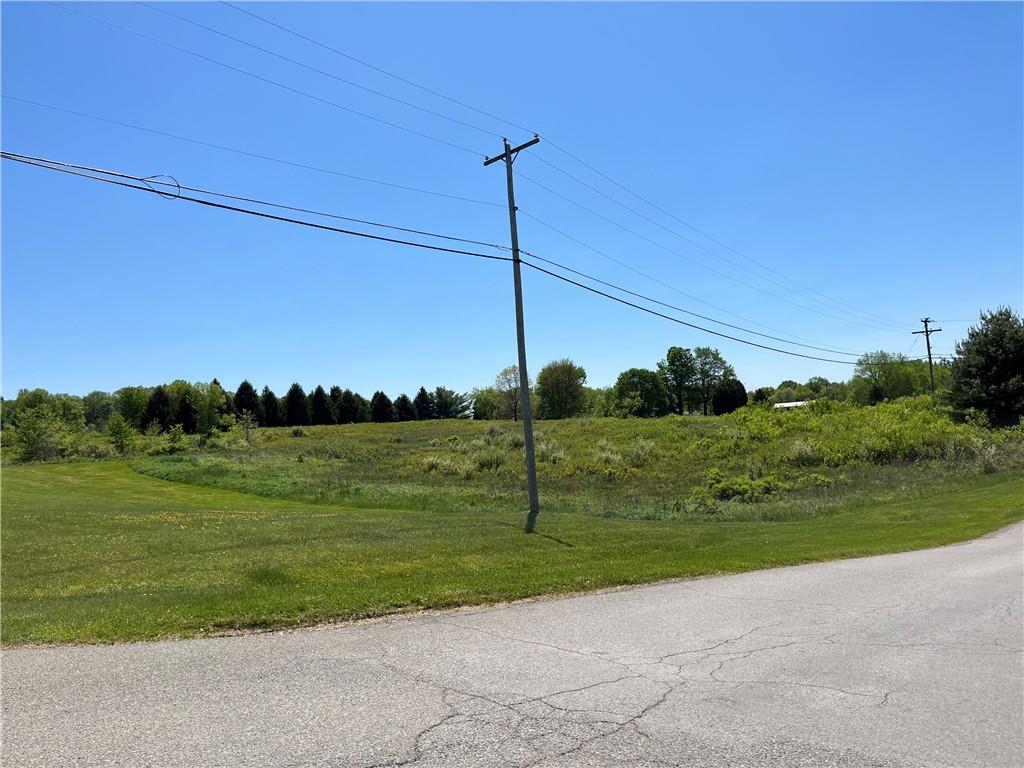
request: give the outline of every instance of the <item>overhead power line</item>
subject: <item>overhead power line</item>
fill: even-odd
[[[544,133],[544,140],[557,150],[607,181],[664,215],[683,225],[697,234],[766,271],[821,298],[811,300],[844,312],[903,330],[904,326],[880,315],[832,297],[810,286],[804,284],[736,249],[641,195],[550,139]],[[537,134],[537,131],[448,95],[360,58],[233,3],[221,0],[222,4],[272,27],[410,86],[476,113],[529,133]],[[691,244],[738,268],[742,268],[732,260],[685,237],[604,193],[536,153],[535,158],[617,204],[629,210]],[[757,274],[758,279],[763,279],[781,288],[800,294],[792,288]]]
[[[545,137],[546,143],[592,172],[666,216],[683,225],[692,231],[753,264],[803,289],[816,294],[835,304],[842,305],[861,314],[876,318],[879,321],[902,327],[899,323],[895,323],[890,319],[834,298],[794,279],[733,247],[693,225],[608,175],[568,150]],[[552,164],[558,171],[562,169]]]
[[[341,234],[435,251],[499,261],[512,261],[510,257],[452,248],[341,228],[231,205],[175,193],[172,198],[209,207]],[[153,183],[150,178],[117,173],[119,177],[135,179],[140,184],[133,184],[113,178],[108,178],[67,167],[61,167],[58,161],[35,161],[13,152],[1,151],[0,158],[36,167],[102,182],[121,187],[157,195],[166,198],[169,194],[147,185]]]
[[[473,198],[390,182],[371,178],[246,150],[191,137],[184,136],[156,129],[18,97],[4,94],[3,98],[20,103],[143,132],[222,151],[302,169],[386,187],[459,201],[494,207],[505,207],[501,203]]]
[[[774,347],[747,340],[700,326],[626,300],[551,271],[526,260],[522,260],[522,264],[547,275],[587,291],[619,303],[655,316],[723,338],[751,346],[783,354],[802,358],[847,365],[856,365],[856,361],[833,359],[810,355]]]
[[[199,188],[182,186],[176,182],[162,182],[151,177],[146,177],[5,151],[0,151],[0,155],[3,159],[47,170],[54,171],[137,191],[256,217],[340,234],[433,251],[497,261],[512,262],[512,257],[430,244],[342,228],[182,194],[180,190],[198,190]],[[774,347],[710,329],[643,306],[572,279],[522,259],[521,263],[539,272],[592,293],[663,319],[742,344],[790,356],[848,365],[857,365],[856,361],[827,358]],[[204,194],[257,201],[254,199],[203,190]],[[297,209],[293,206],[259,201],[257,203],[282,208]],[[152,184],[176,188],[174,194],[156,189]],[[547,259],[542,260],[558,268],[573,271],[568,267]],[[627,294],[628,290],[608,283],[603,283]],[[452,237],[431,233],[424,233],[434,237]],[[655,301],[640,294],[632,294],[650,301]],[[399,227],[372,222],[376,226]],[[577,272],[588,279],[597,279]]]
[[[754,285],[708,265],[642,234],[633,229],[590,208],[571,197],[559,192],[528,176],[519,172],[519,176],[549,193],[634,236],[656,247],[717,275],[743,286],[799,308],[851,324],[889,332],[893,332],[892,328],[886,328],[879,325],[840,316],[796,302],[790,299]]]
[[[530,252],[523,249],[522,253],[532,258],[602,285],[648,302],[710,322],[764,338],[795,346],[836,354],[860,357],[864,353],[842,352],[834,349],[801,343],[759,332],[712,318],[672,304],[666,303],[649,296],[607,281]]]
[[[785,332],[728,310],[681,289],[637,268],[631,264],[615,257],[587,243],[543,220],[530,212],[520,208],[519,212],[524,216],[536,222],[584,248],[638,275],[672,291],[713,309],[740,320],[777,333]],[[789,337],[811,344],[813,348],[839,354],[860,354],[851,350],[838,348],[825,348],[814,341],[790,333]]]
[[[491,137],[501,137],[498,133],[391,95],[342,77],[299,60],[286,56],[275,51],[227,33],[143,0],[135,0],[140,4],[152,10],[246,46],[292,64],[377,96],[479,132]]]
[[[51,1],[50,5],[90,20],[213,64],[306,98],[425,139],[480,157],[487,154],[459,144],[344,105],[300,89],[288,85],[214,58],[89,14]]]
[[[837,306],[838,302],[826,301],[803,294],[799,291],[776,280],[755,273],[743,265],[661,223],[633,207],[625,204],[546,159],[541,154],[534,154],[533,158],[627,211],[672,235],[693,247],[710,255],[737,269],[765,282],[831,309],[873,323],[882,322],[902,330],[903,327],[886,320],[872,320],[868,314],[856,309],[852,311]]]
[[[441,92],[428,87],[338,49],[242,7],[225,0],[221,0],[222,4],[288,34],[396,80],[471,111],[505,124],[530,134],[536,135],[536,131],[517,124],[507,119],[476,107]]]
[[[173,187],[176,191],[166,196],[177,197],[182,190],[242,202],[251,203],[283,210],[308,214],[418,235],[475,245],[506,251],[512,250],[508,246],[402,226],[385,223],[269,201],[180,184],[176,181],[172,182],[162,181],[154,177],[143,177],[95,167],[47,159],[19,153],[4,152],[6,159],[26,161],[45,167],[56,166],[138,181],[150,185]]]

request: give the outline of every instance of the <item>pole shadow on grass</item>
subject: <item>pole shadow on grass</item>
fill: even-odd
[[[551,535],[537,532],[535,529],[531,529],[524,532],[531,535],[538,536],[552,541],[562,546],[570,548],[575,548],[575,545],[571,543],[558,538]],[[520,526],[504,522],[496,522],[500,525],[518,530],[523,530]]]

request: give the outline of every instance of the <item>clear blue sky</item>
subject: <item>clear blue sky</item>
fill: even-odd
[[[942,322],[935,346],[948,352],[980,309],[1022,303],[1022,6],[1018,4],[521,4],[275,3],[249,6],[260,14],[368,61],[534,130],[727,245],[846,304],[895,320],[902,330],[882,331],[796,307],[698,266],[698,262],[804,305],[838,313],[758,279],[764,272],[624,193],[543,142],[520,157],[515,169],[676,252],[668,253],[521,179],[516,183],[520,208],[719,310],[651,282],[522,217],[522,247],[691,310],[764,331],[849,349],[923,353],[920,337],[910,335],[925,314]],[[34,386],[76,393],[180,379],[268,384],[281,395],[292,381],[398,394],[441,384],[462,390],[491,382],[498,370],[517,359],[510,265],[359,241],[149,196],[3,162],[3,395]],[[3,3],[3,93],[374,179],[504,203],[503,167],[316,102],[41,3]],[[507,244],[506,210],[402,191],[261,161],[3,99],[3,149],[143,174],[171,174],[186,184]],[[846,379],[849,367],[764,352],[653,318],[527,271],[525,294],[530,372],[552,359],[569,356],[586,368],[591,385],[608,385],[627,367],[653,367],[669,345],[719,347],[749,388],[817,375]],[[499,140],[387,101],[211,34],[134,3],[86,4],[77,9],[483,153],[499,151]],[[160,6],[341,76],[523,141],[528,135],[397,82],[216,3]],[[752,270],[741,271],[541,164],[541,156],[667,227]]]

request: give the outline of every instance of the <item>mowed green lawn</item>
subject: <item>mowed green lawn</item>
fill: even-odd
[[[914,498],[898,501],[847,503],[808,518],[785,522],[748,522],[618,519],[567,512],[542,511],[537,535],[522,533],[523,514],[477,507],[450,512],[347,508],[336,503],[291,501],[159,480],[133,472],[126,462],[5,466],[2,476],[2,640],[4,644],[98,642],[193,636],[372,616],[417,608],[454,606],[617,585],[929,547],[975,537],[1024,518],[1024,482],[1005,472],[936,484]]]

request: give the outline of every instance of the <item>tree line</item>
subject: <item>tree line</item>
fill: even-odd
[[[498,373],[492,385],[461,393],[440,385],[431,391],[422,386],[413,397],[401,394],[393,400],[381,390],[368,399],[349,389],[316,387],[308,393],[296,382],[281,399],[266,385],[260,392],[246,379],[231,393],[215,379],[208,383],[179,380],[153,387],[127,386],[112,393],[96,391],[82,397],[50,393],[42,389],[22,390],[14,401],[0,401],[0,429],[30,447],[21,452],[37,459],[58,457],[72,435],[87,431],[108,433],[110,441],[121,453],[135,433],[157,434],[171,432],[205,435],[227,430],[241,422],[247,431],[255,426],[277,427],[463,418],[520,419],[522,403],[518,368],[510,365]],[[719,350],[708,347],[684,348],[672,345],[654,368],[632,368],[622,372],[611,387],[588,388],[586,370],[569,358],[549,362],[529,384],[537,418],[560,419],[586,415],[651,418],[673,413],[725,414],[750,403],[765,404],[826,398],[868,405],[930,391],[928,363],[881,351],[861,356],[850,380],[835,382],[816,376],[802,384],[789,380],[748,392]],[[963,416],[972,416],[998,426],[1018,424],[1024,414],[1024,320],[1009,308],[981,314],[980,321],[957,346],[955,359],[935,366],[937,396]]]

